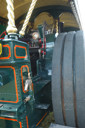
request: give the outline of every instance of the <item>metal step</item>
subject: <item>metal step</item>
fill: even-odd
[[[64,126],[60,125],[51,123],[50,127],[48,128],[74,128],[76,127],[72,127]]]
[[[49,108],[50,104],[36,104],[35,107],[37,109],[47,110]]]

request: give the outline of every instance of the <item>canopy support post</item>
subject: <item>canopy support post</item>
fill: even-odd
[[[14,4],[13,6],[14,0],[6,0],[7,4],[8,16],[8,23],[7,30],[6,28],[7,33],[16,33],[17,31],[17,29],[15,25],[15,21],[14,10]]]
[[[24,36],[26,28],[31,16],[33,11],[36,4],[37,0],[32,0],[32,2],[29,9],[25,20],[21,30],[19,33],[20,35]]]

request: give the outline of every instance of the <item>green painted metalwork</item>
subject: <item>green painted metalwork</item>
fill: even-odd
[[[4,25],[0,25],[0,34],[4,31],[6,30],[6,26]]]
[[[46,37],[46,47],[40,49],[46,51],[46,55],[39,57],[39,58],[36,63],[37,63],[37,75],[33,77],[32,76],[31,65],[29,51],[29,45],[26,43],[19,40],[19,35],[15,34],[10,34],[4,37],[6,38],[0,41],[3,47],[2,48],[2,53],[0,56],[0,128],[29,128],[34,128],[38,126],[41,122],[44,116],[45,117],[46,116],[49,110],[51,102],[51,85],[52,65],[52,56],[55,38],[55,34],[49,34],[44,36],[43,38],[43,33],[42,26],[39,26],[39,31],[41,39],[42,44],[43,42],[45,37]],[[45,12],[49,12],[56,20],[62,12],[68,12],[72,13],[72,12],[70,7],[60,6],[48,6],[46,7],[36,8],[33,13],[30,21],[34,23],[34,20],[40,13]],[[25,89],[25,83],[28,78],[28,73],[30,72],[33,84],[32,85],[32,89],[29,88],[26,92]],[[16,20],[16,24],[19,24],[21,20],[25,19],[25,14],[24,14]],[[1,34],[5,29],[5,26],[0,25],[0,30]],[[30,97],[29,101],[26,102],[26,98],[28,98]],[[73,28],[69,28],[70,31]],[[66,27],[64,30],[66,31]]]
[[[27,43],[23,42],[18,39],[18,35],[14,34],[10,34],[4,37],[6,38],[0,41],[3,47],[2,49],[2,53],[0,56],[0,128],[7,128],[11,126],[11,128],[30,128],[34,127],[33,128],[37,127],[40,123],[41,122],[40,120],[46,116],[50,107],[51,101],[51,84],[52,66],[52,56],[55,38],[55,34],[51,34],[45,35],[46,39],[46,47],[45,52],[46,50],[46,54],[45,56],[38,59],[37,64],[37,75],[33,77],[32,76],[31,67],[29,51],[29,46]],[[31,74],[33,84],[34,88],[33,90],[27,90],[29,91],[25,92],[25,82],[28,78],[28,72],[30,72]],[[43,41],[43,37],[42,26],[39,26],[40,33],[41,37],[41,41]],[[29,96],[30,96],[30,100],[27,102],[25,102],[25,99]]]
[[[26,128],[37,127],[39,124],[43,116],[47,115],[47,113],[49,106],[51,102],[51,81],[48,76],[48,73],[45,80],[43,76],[43,75],[45,72],[45,68],[48,67],[48,62],[47,62],[47,66],[42,67],[43,65],[43,63],[41,65],[42,68],[44,69],[42,73],[42,71],[38,69],[37,75],[36,77],[32,77],[31,68],[30,58],[29,53],[29,45],[26,43],[18,40],[18,35],[14,34],[10,34],[4,37],[6,38],[0,41],[3,47],[1,56],[0,57],[0,123],[0,128],[7,128],[11,126],[11,128]],[[30,72],[31,74],[32,79],[34,87],[34,91],[32,90],[28,90],[26,93],[24,89],[25,83],[25,82],[28,78],[28,72]],[[25,99],[29,96],[30,96],[30,100],[27,102],[25,102]],[[45,60],[41,59],[40,61],[46,62],[48,58],[47,56]],[[46,72],[48,72],[48,69],[46,69]],[[44,109],[43,107],[44,105]]]

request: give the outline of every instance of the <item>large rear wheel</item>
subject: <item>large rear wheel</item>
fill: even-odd
[[[52,74],[52,99],[54,115],[56,123],[60,124],[74,127],[85,128],[85,43],[84,36],[82,31],[76,31],[78,32],[60,33],[56,40],[53,55]]]

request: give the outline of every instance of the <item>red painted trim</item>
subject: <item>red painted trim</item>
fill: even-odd
[[[9,55],[6,57],[0,57],[0,59],[9,59],[11,56],[11,49],[9,45],[3,45],[3,47],[7,47],[9,50]]]
[[[27,48],[22,46],[16,45],[15,44],[14,50],[14,54],[16,58],[20,59],[27,58]],[[25,49],[26,55],[24,56],[17,56],[16,53],[16,48],[18,48],[16,47]]]
[[[14,119],[8,118],[0,117],[0,119],[12,121],[16,122],[14,121],[18,122],[16,119]],[[20,127],[21,128],[22,128],[22,123],[20,122],[19,121]]]
[[[20,126],[20,128],[22,128],[22,124],[23,123],[19,122]]]
[[[34,86],[32,82],[32,89],[34,92]]]
[[[28,119],[28,117],[26,116],[27,128],[29,128]]]
[[[28,69],[28,73],[29,72],[29,68],[28,65],[24,65],[22,66],[21,67],[21,74],[22,84],[22,88],[24,93],[28,92],[30,90],[25,91],[24,89],[24,85],[23,78],[22,68],[25,67]]]
[[[0,119],[13,121],[18,121],[15,119],[7,118],[3,117],[0,117]]]
[[[14,73],[15,85],[16,92],[16,96],[17,100],[15,101],[8,101],[0,100],[0,102],[6,102],[13,103],[17,103],[19,101],[18,96],[18,91],[17,86],[16,75],[15,68],[11,66],[0,66],[0,68],[9,68],[13,69]]]
[[[6,31],[2,32],[2,34],[0,35],[0,39],[5,39],[3,38],[5,37],[1,38],[3,35],[4,33],[4,37],[6,35]]]
[[[36,125],[37,127],[45,117],[47,114],[46,112],[45,114],[41,119]]]

